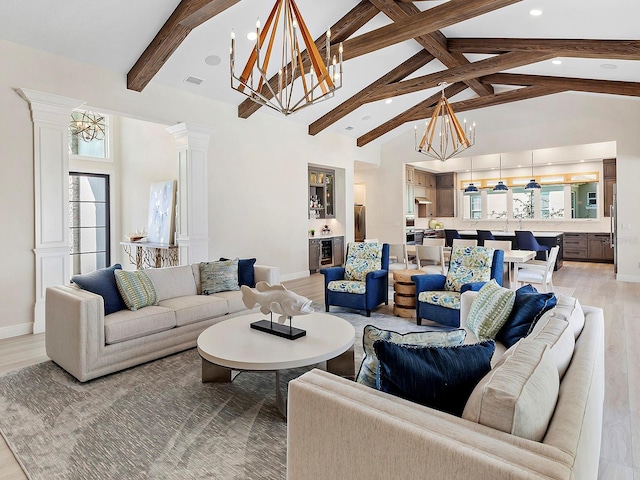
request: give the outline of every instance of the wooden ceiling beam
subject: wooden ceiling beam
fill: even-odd
[[[456,102],[451,104],[454,111],[458,114],[464,111],[472,110],[494,106],[564,92],[564,89],[542,86],[530,86],[486,96]],[[409,109],[407,114],[403,117],[404,123],[421,120],[430,117],[434,111],[434,106],[430,106],[422,110],[415,108]],[[361,147],[372,141],[387,132],[378,127],[358,138],[357,145]]]
[[[433,55],[425,50],[424,49],[369,85],[359,92],[314,122],[309,127],[309,135],[315,135],[345,116],[366,103],[365,98],[370,94],[380,87],[402,79],[414,72],[434,59]]]
[[[448,68],[469,64],[469,61],[460,53],[453,54],[447,50],[447,39],[440,31],[437,31],[414,38],[414,40],[433,55]],[[393,0],[370,0],[379,10],[395,22],[400,21],[406,18],[420,13],[419,9],[411,3],[397,3]],[[465,81],[466,84],[476,92],[479,96],[488,95],[494,93],[491,85],[485,84],[474,78]]]
[[[443,28],[522,1],[523,0],[451,0],[446,3],[437,6],[389,25],[377,29],[344,42],[344,51],[343,56],[344,60],[352,59],[413,38],[439,30]]]
[[[344,41],[363,26],[376,16],[380,12],[367,0],[362,0],[359,4],[346,14],[331,27],[331,33],[332,47]],[[238,116],[241,118],[247,118],[261,108],[261,105],[249,99],[245,99],[238,107]],[[322,56],[325,56],[326,37],[324,33],[314,41]],[[278,75],[274,75],[269,81],[272,90],[277,92],[279,79]],[[268,98],[272,97],[270,89],[265,85],[262,89],[262,94]],[[306,69],[310,63],[306,50],[302,54]]]
[[[367,102],[375,101],[411,93],[438,86],[440,82],[454,83],[495,73],[505,70],[553,58],[552,54],[541,52],[513,52],[499,55],[465,65],[423,76],[390,84],[380,88],[366,98]]]
[[[535,85],[559,88],[569,91],[579,91],[583,92],[640,97],[640,83],[636,82],[615,81],[563,77],[530,75],[522,74],[499,73],[483,77],[479,80],[492,84],[529,86]]]
[[[448,49],[452,52],[475,54],[498,54],[506,52],[518,51],[522,52],[545,51],[551,52],[558,56],[578,58],[598,58],[636,60],[640,60],[640,40],[594,40],[572,39],[534,39],[512,38],[448,38]]]
[[[442,94],[438,92],[425,100],[405,111],[401,113],[358,138],[357,142],[358,146],[362,146],[379,137],[410,121],[409,118],[414,118],[417,111],[421,112],[430,107],[436,106]],[[456,83],[445,88],[445,96],[450,98],[467,89],[467,86],[463,83]]]
[[[157,34],[127,74],[127,89],[141,92],[157,73],[193,29],[206,21],[239,2],[241,0],[182,0]]]

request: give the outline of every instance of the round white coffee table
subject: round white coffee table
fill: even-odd
[[[202,382],[228,382],[235,378],[231,371],[276,371],[276,400],[280,412],[286,417],[286,399],[280,393],[280,370],[308,366],[324,362],[328,371],[345,377],[354,378],[355,372],[353,344],[355,339],[355,328],[348,322],[331,314],[315,313],[293,317],[293,326],[307,331],[305,336],[295,340],[291,340],[250,328],[250,323],[270,317],[260,313],[249,314],[222,321],[204,330],[197,339],[198,352],[202,358]]]

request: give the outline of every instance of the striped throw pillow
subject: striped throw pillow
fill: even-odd
[[[481,288],[472,303],[466,321],[466,326],[479,340],[490,339],[494,339],[497,334],[507,320],[513,307],[515,299],[515,292],[509,289],[499,286],[493,278]]]
[[[147,274],[142,270],[132,271],[116,270],[115,275],[116,283],[121,296],[125,304],[130,311],[135,311],[146,306],[157,305],[158,303],[156,291],[153,284]]]

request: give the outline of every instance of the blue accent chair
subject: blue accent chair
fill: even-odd
[[[545,253],[545,260],[548,259],[548,254],[551,248],[550,246],[545,245],[541,245],[537,240],[531,231],[515,231],[516,241],[518,249],[523,250],[527,250]]]
[[[478,246],[484,246],[484,241],[487,240],[496,240],[490,230],[477,230],[477,236]]]
[[[449,270],[446,276],[437,274],[415,275],[411,277],[416,286],[416,316],[418,325],[422,325],[422,318],[447,326],[460,327],[460,294],[468,290],[477,291],[490,279],[495,279],[499,285],[503,285],[503,273],[504,251],[485,247],[467,247],[457,246],[452,248]]]
[[[361,243],[357,242],[348,244],[345,267],[335,267],[320,269],[325,279],[325,310],[329,313],[330,305],[338,306],[365,311],[368,318],[372,310],[382,303],[388,305],[389,244],[371,243]]]
[[[447,247],[451,247],[453,239],[461,239],[461,237],[457,230],[453,229],[445,229],[445,236],[446,242],[445,242]]]

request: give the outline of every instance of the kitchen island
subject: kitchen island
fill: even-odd
[[[550,231],[533,231],[532,233],[540,245],[546,245],[550,247],[556,246],[560,246],[554,270],[557,270],[563,266],[563,240],[564,232]],[[512,245],[512,249],[519,249],[515,237],[515,232],[513,231],[492,230],[491,232],[496,240],[504,240],[511,241]],[[477,230],[460,230],[459,233],[462,238],[469,239],[477,239]],[[544,252],[539,252],[536,259],[541,260],[545,260],[545,256]]]

